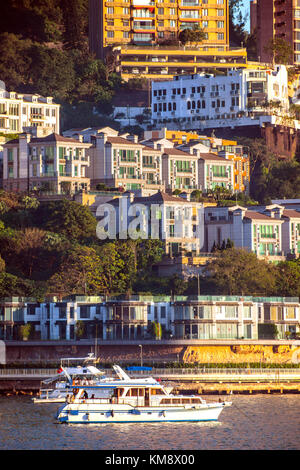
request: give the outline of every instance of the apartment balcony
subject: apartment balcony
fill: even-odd
[[[145,170],[150,169],[156,169],[156,165],[155,163],[151,164],[147,164],[143,163],[143,165],[142,165]]]
[[[46,119],[43,115],[39,114],[31,114],[30,117],[30,121],[45,121]]]
[[[155,6],[155,2],[150,0],[132,0],[132,6],[135,8],[146,8],[150,7],[154,8]]]
[[[190,22],[199,22],[201,18],[201,17],[185,16],[183,18],[183,16],[179,14],[179,20],[183,22],[187,21]]]
[[[49,171],[47,172],[41,173],[37,178],[41,177],[39,178],[49,178],[58,177],[57,172],[53,171]],[[36,177],[31,177],[34,178]]]
[[[151,24],[145,24],[137,23],[133,23],[133,30],[136,31],[141,31],[139,32],[145,31],[149,33],[155,33],[155,25]]]
[[[178,176],[182,174],[191,174],[193,173],[193,169],[191,168],[187,168],[189,169],[182,169],[178,170],[177,168],[176,172],[176,176]]]
[[[29,158],[30,162],[40,162],[40,161],[42,157],[41,155],[29,155]]]
[[[201,5],[197,2],[193,3],[183,3],[179,4],[178,8],[181,9],[185,9],[183,10],[190,9],[201,8]]]
[[[265,239],[263,240],[270,239],[274,239],[272,240],[276,239],[277,235],[276,233],[271,233],[273,234],[261,234],[259,235],[261,239]]]
[[[224,173],[226,174],[212,174],[212,178],[215,180],[228,180],[226,179],[230,178],[230,174],[228,173]]]
[[[105,3],[105,6],[108,7],[129,7],[130,5],[130,3],[125,1],[115,0],[110,0],[112,1],[107,0]]]
[[[70,172],[59,172],[58,176],[61,177],[72,177],[72,173]]]

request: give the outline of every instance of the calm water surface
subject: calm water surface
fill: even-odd
[[[225,409],[221,413],[219,422],[213,423],[118,424],[84,425],[69,425],[57,423],[55,419],[55,414],[60,404],[33,404],[30,397],[0,397],[0,450],[160,450],[300,450],[300,395],[283,395],[269,396],[265,395],[245,396],[231,396],[233,406]],[[214,397],[206,397],[208,401],[214,401]]]

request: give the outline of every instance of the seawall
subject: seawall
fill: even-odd
[[[73,342],[67,341],[5,341],[5,348],[6,364],[41,363],[58,363],[62,357],[84,357],[91,352],[95,353],[101,363],[130,363],[143,361],[145,363],[183,362],[189,364],[197,363],[210,364],[242,364],[249,363],[272,364],[293,364],[300,363],[300,341],[279,341],[273,340],[257,341],[237,340],[233,341],[225,340],[221,341],[206,340],[185,341],[181,340],[155,341],[96,341],[82,340]]]

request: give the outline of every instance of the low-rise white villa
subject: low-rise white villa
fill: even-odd
[[[52,97],[44,97],[37,94],[24,94],[13,91],[7,91],[4,82],[0,80],[0,132],[7,134],[12,133],[20,133],[28,131],[32,128],[37,128],[45,134],[55,133],[59,134],[60,130],[60,105],[55,103]]]

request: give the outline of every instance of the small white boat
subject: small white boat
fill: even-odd
[[[118,366],[113,366],[114,370],[118,374],[119,380],[103,380],[96,386],[84,386],[72,387],[73,393],[59,410],[56,417],[59,422],[72,424],[79,423],[126,423],[133,422],[137,423],[154,422],[211,421],[217,421],[220,414],[225,406],[230,406],[232,402],[218,402],[208,403],[199,396],[191,395],[173,395],[159,382],[152,377],[144,378],[131,378]]]
[[[96,358],[93,354],[89,354],[87,357],[81,358],[62,358],[60,367],[58,370],[56,375],[47,379],[42,382],[38,397],[32,399],[34,403],[64,403],[66,400],[67,394],[70,394],[70,387],[73,385],[93,385],[98,384],[100,380],[104,378],[104,372],[93,365],[88,365],[89,362],[96,362]],[[79,362],[82,364],[75,367],[70,367],[69,363]]]

